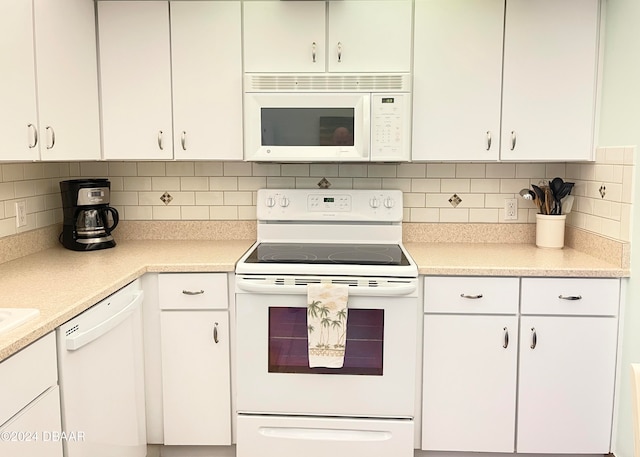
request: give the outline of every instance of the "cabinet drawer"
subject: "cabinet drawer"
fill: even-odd
[[[54,333],[52,332],[0,363],[0,425],[1,425],[50,387],[57,384],[57,364],[56,345]]]
[[[159,297],[160,309],[166,310],[171,309],[228,309],[227,278],[226,273],[172,273],[159,275]]]
[[[517,314],[519,298],[519,278],[489,277],[426,277],[424,284],[424,311],[435,313],[456,313],[509,314]]]
[[[522,297],[521,314],[571,315],[590,315],[615,316],[618,312],[620,285],[619,279],[611,278],[604,279],[586,278],[522,278]]]

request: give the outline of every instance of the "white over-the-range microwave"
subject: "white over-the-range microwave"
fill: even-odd
[[[411,98],[411,74],[391,74],[245,74],[244,91],[244,159],[250,161],[295,162],[401,162],[410,160]]]

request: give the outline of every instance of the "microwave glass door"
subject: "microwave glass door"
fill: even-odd
[[[331,161],[341,160],[360,161],[369,160],[370,140],[370,94],[363,94],[255,93],[247,93],[245,100],[245,159],[261,161]]]

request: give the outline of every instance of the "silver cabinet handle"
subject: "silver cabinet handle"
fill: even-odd
[[[214,326],[213,333],[213,338],[215,343],[217,344],[219,343],[218,334],[218,324],[216,321]]]
[[[461,293],[460,296],[461,297],[467,299],[479,299],[483,298],[483,294],[468,295],[468,294]]]
[[[51,135],[49,135],[50,141],[48,145],[47,144],[46,149],[52,149],[55,145],[55,133],[54,129],[50,126],[48,126],[44,129]]]
[[[507,327],[504,327],[503,329],[504,333],[504,337],[503,348],[507,348],[509,344],[509,335]]]
[[[558,298],[562,300],[567,300],[572,301],[581,300],[582,298],[582,296],[581,295],[573,296],[569,296],[559,295]]]
[[[204,290],[195,291],[183,290],[182,293],[186,295],[199,295],[204,294]]]
[[[182,131],[181,138],[181,146],[184,151],[186,151],[187,150],[186,145],[186,131]]]
[[[511,145],[510,150],[514,150],[516,146],[516,133],[517,132],[513,131],[511,133]]]
[[[531,330],[531,341],[530,348],[534,350],[537,345],[537,335],[536,331],[534,327],[532,327]]]
[[[342,44],[343,43],[339,42],[337,44],[337,60],[339,64],[341,62],[342,54]]]
[[[492,139],[491,132],[489,131],[486,132],[487,138],[487,140],[486,145],[487,143],[486,150],[488,151],[490,150],[492,142]]]
[[[315,63],[316,63],[317,50],[317,46],[316,42],[312,42],[312,62]]]
[[[159,130],[158,137],[158,146],[160,150],[163,150],[163,131],[161,130]]]
[[[34,142],[27,145],[31,149],[36,147],[38,142],[38,133],[37,129],[34,124],[29,123],[31,124],[28,124],[28,128],[32,130],[33,136],[32,134],[33,141]]]

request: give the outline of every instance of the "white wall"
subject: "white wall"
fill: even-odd
[[[640,2],[636,0],[607,0],[604,65],[599,142],[600,146],[640,145]],[[636,211],[633,216],[631,233],[632,247],[631,267],[632,275],[629,281],[628,293],[624,312],[625,324],[623,331],[623,348],[621,357],[622,369],[620,381],[621,393],[619,397],[618,424],[618,431],[614,446],[614,452],[617,457],[633,457],[633,434],[631,408],[629,363],[640,361],[640,212]],[[640,201],[640,185],[634,189],[634,201]]]

